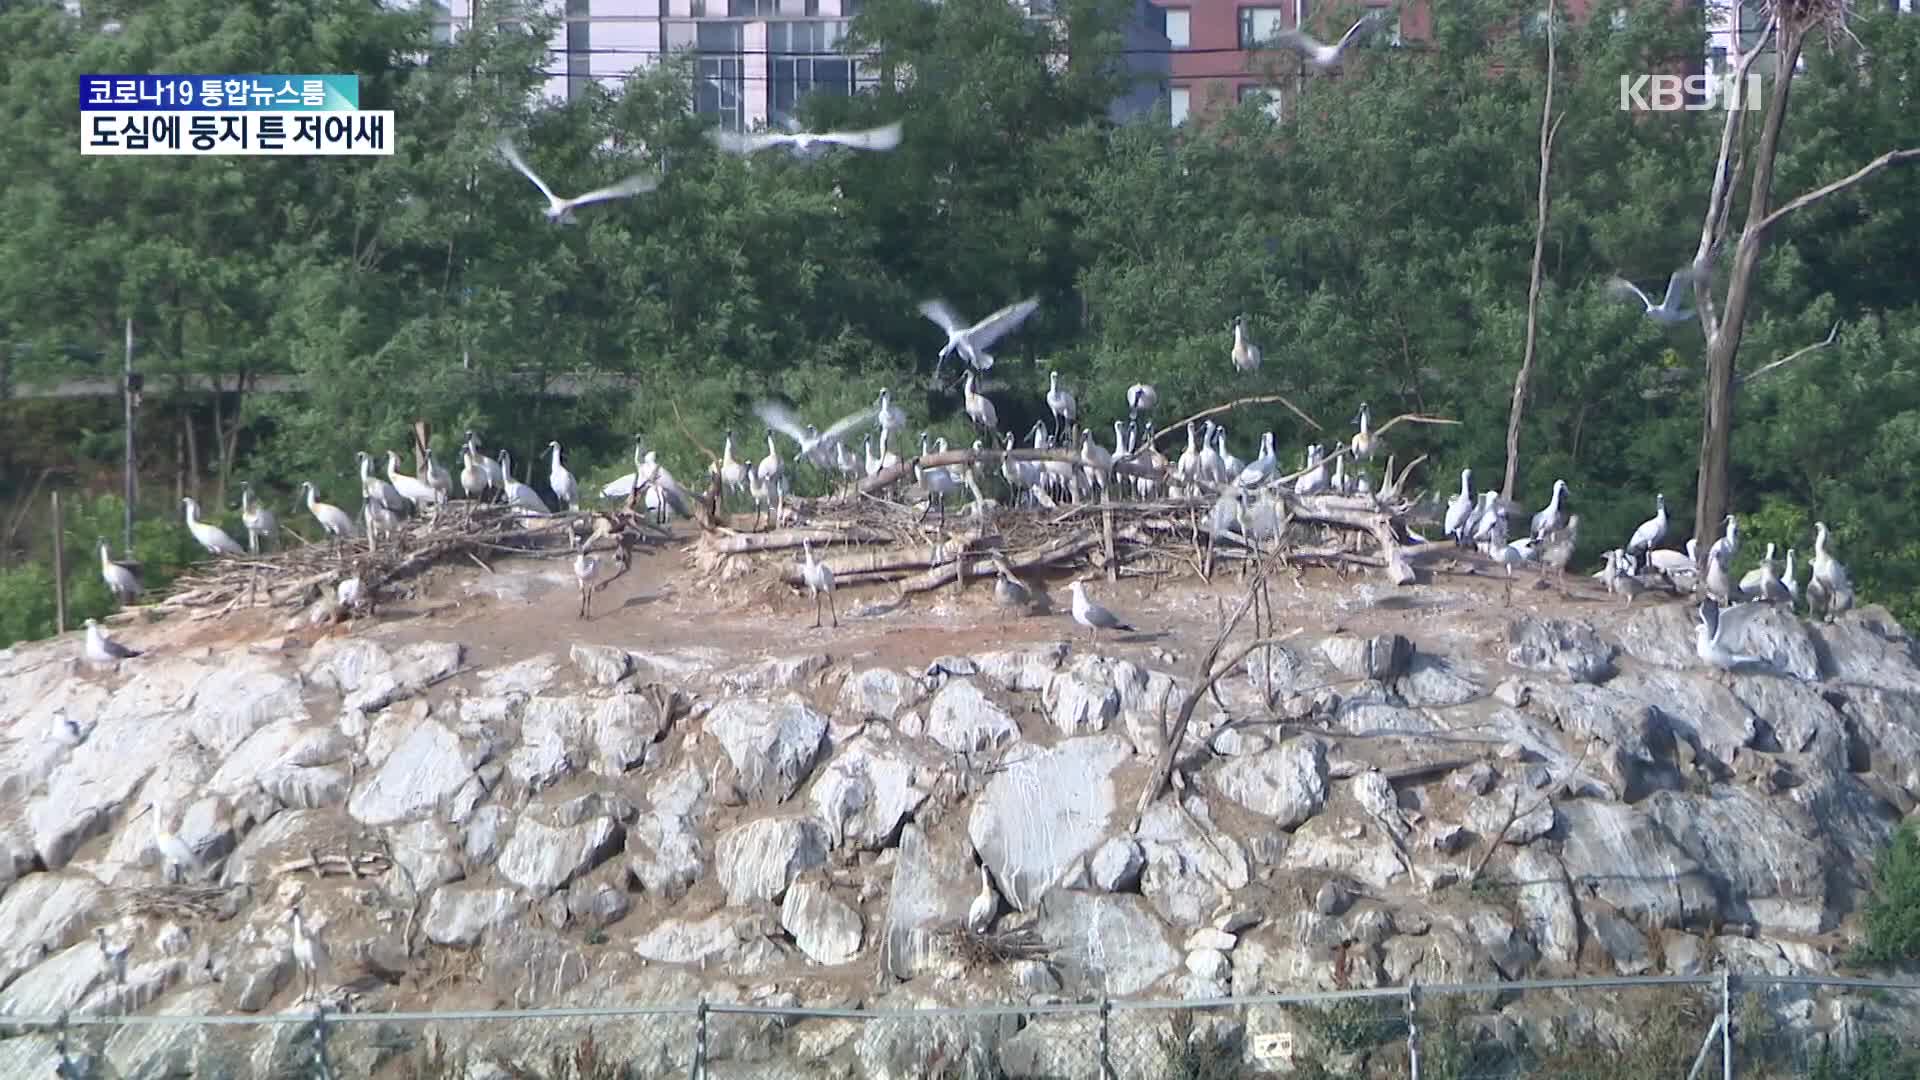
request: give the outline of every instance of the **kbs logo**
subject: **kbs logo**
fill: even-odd
[[[1734,75],[1659,75],[1621,76],[1619,82],[1619,110],[1624,111],[1661,112],[1678,111],[1704,111],[1718,108],[1757,111],[1763,108],[1763,76],[1749,73],[1743,83]]]

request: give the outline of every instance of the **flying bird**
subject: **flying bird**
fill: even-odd
[[[549,201],[549,207],[545,212],[549,221],[559,224],[573,224],[576,220],[572,211],[582,206],[613,199],[630,197],[653,190],[659,183],[659,177],[643,174],[633,175],[609,187],[598,189],[576,197],[564,199],[554,194],[547,184],[527,166],[508,139],[502,138],[498,145],[498,150],[512,166],[532,182]]]
[[[861,131],[843,132],[768,131],[753,133],[737,133],[718,128],[709,129],[707,136],[719,149],[738,154],[751,154],[770,147],[787,145],[803,155],[819,144],[838,145],[860,150],[887,151],[895,149],[901,141],[902,123],[897,121],[880,127]]]
[[[1632,295],[1643,304],[1645,316],[1666,324],[1682,323],[1694,317],[1694,312],[1686,308],[1687,290],[1691,288],[1695,271],[1689,267],[1674,272],[1670,277],[1663,300],[1657,306],[1647,295],[1631,282],[1617,276],[1608,281],[1609,290],[1620,296]]]
[[[865,425],[879,420],[878,409],[866,407],[837,421],[822,433],[812,424],[803,425],[798,415],[779,403],[768,400],[755,403],[752,410],[769,428],[787,435],[799,447],[799,456],[824,469],[830,469],[835,463],[835,447],[843,445],[846,438]]]
[[[947,357],[956,352],[974,369],[983,372],[992,368],[994,361],[987,351],[995,342],[1020,326],[1038,308],[1038,298],[1029,298],[1002,308],[972,326],[965,325],[959,316],[944,300],[937,298],[920,303],[918,310],[948,333],[948,341],[941,351],[936,366],[936,374]]]
[[[1271,38],[1273,44],[1295,50],[1319,68],[1325,70],[1337,64],[1344,50],[1362,29],[1376,22],[1380,17],[1380,11],[1373,11],[1363,16],[1352,25],[1334,45],[1327,45],[1294,28],[1282,29]]]

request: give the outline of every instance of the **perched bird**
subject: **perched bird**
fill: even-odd
[[[800,575],[803,583],[808,589],[815,606],[815,617],[814,628],[819,628],[819,609],[823,595],[831,617],[833,626],[837,628],[837,615],[833,603],[834,577],[830,567],[815,560],[811,550],[810,542],[803,541],[803,560],[800,566]]]
[[[1267,481],[1273,475],[1277,462],[1274,433],[1270,431],[1263,434],[1259,456],[1252,462],[1245,465],[1233,481],[1242,487],[1254,487]]]
[[[936,364],[936,374],[948,356],[957,353],[973,370],[988,371],[994,362],[988,350],[996,341],[1017,329],[1038,307],[1038,298],[1030,298],[1006,306],[971,326],[964,324],[959,316],[944,300],[937,298],[920,303],[918,310],[946,331],[949,339],[940,352]]]
[[[1370,423],[1371,415],[1369,404],[1363,402],[1352,422],[1357,425],[1358,430],[1351,440],[1351,456],[1357,461],[1369,461],[1375,452],[1377,440]]]
[[[1259,369],[1262,359],[1261,349],[1251,341],[1246,332],[1246,317],[1242,315],[1236,318],[1233,325],[1234,333],[1234,341],[1231,353],[1231,358],[1234,368],[1241,373],[1250,373]]]
[[[1533,516],[1530,535],[1537,540],[1547,532],[1563,528],[1567,521],[1568,516],[1563,504],[1566,495],[1569,489],[1564,480],[1556,479],[1548,506]]]
[[[1513,576],[1515,565],[1522,565],[1535,560],[1537,541],[1531,537],[1525,537],[1509,543],[1492,546],[1488,553],[1496,562],[1506,567],[1508,576]]]
[[[1557,577],[1563,577],[1567,565],[1571,562],[1578,540],[1580,517],[1576,514],[1570,515],[1564,527],[1549,532],[1541,540],[1535,550],[1535,556],[1541,565],[1554,572]]]
[[[248,549],[250,553],[257,553],[266,541],[270,541],[278,532],[277,516],[255,499],[250,483],[243,482],[241,488],[241,518],[248,536]]]
[[[1698,610],[1698,624],[1696,628],[1696,654],[1702,661],[1719,670],[1729,672],[1741,666],[1765,663],[1762,658],[1732,652],[1724,639],[1737,639],[1741,629],[1756,612],[1764,608],[1760,604],[1736,604],[1723,608],[1710,597],[1701,603]]]
[[[1004,610],[1023,613],[1031,609],[1032,601],[1032,592],[1000,559],[995,559],[996,579],[994,594],[995,603]]]
[[[469,500],[477,501],[486,498],[493,489],[490,472],[485,466],[489,460],[478,455],[470,444],[462,449],[463,466],[459,475],[462,489]]]
[[[1656,494],[1656,512],[1655,516],[1640,524],[1632,535],[1626,549],[1628,553],[1638,555],[1654,548],[1665,538],[1669,527],[1669,521],[1663,494]]]
[[[998,910],[998,897],[993,888],[988,869],[983,862],[980,866],[981,890],[970,905],[967,916],[967,926],[974,934],[983,934],[989,929]]]
[[[1787,589],[1776,571],[1774,562],[1776,545],[1769,541],[1765,554],[1759,566],[1747,572],[1738,583],[1742,593],[1755,600],[1765,602],[1777,602],[1790,599]]]
[[[888,435],[901,432],[906,425],[906,419],[903,411],[892,403],[890,389],[883,387],[876,404],[876,420],[881,431],[881,442],[884,451]]]
[[[1289,48],[1298,52],[1321,70],[1329,69],[1338,63],[1343,52],[1353,41],[1360,31],[1378,21],[1380,15],[1377,10],[1359,18],[1333,45],[1327,45],[1294,28],[1286,28],[1274,34],[1270,40],[1275,45]]]
[[[545,214],[549,221],[559,224],[573,224],[576,220],[573,211],[582,206],[612,199],[629,197],[653,190],[659,183],[658,177],[639,174],[629,177],[614,185],[571,198],[560,198],[527,166],[508,139],[502,138],[498,144],[498,150],[512,166],[534,184],[550,203]]]
[[[1619,296],[1633,296],[1641,302],[1646,316],[1663,324],[1676,324],[1693,318],[1694,312],[1686,307],[1688,289],[1692,289],[1695,273],[1692,266],[1675,271],[1670,277],[1663,300],[1657,305],[1643,292],[1631,282],[1619,277],[1611,278],[1608,283],[1609,290]]]
[[[873,151],[891,151],[900,144],[902,133],[902,122],[896,121],[880,127],[861,131],[815,133],[770,131],[751,133],[738,133],[719,128],[708,129],[707,136],[718,148],[732,153],[750,154],[769,147],[786,145],[803,154],[820,144],[844,146],[854,149]]]
[[[430,485],[415,477],[400,472],[401,460],[398,453],[390,449],[386,452],[387,464],[387,479],[396,493],[414,508],[436,507],[438,503],[438,494]]]
[[[199,860],[193,849],[176,835],[166,829],[156,803],[148,801],[136,817],[152,812],[152,840],[162,860],[163,879],[170,883],[174,882],[176,869],[183,875],[187,870],[198,870]]]
[[[978,428],[990,432],[997,432],[997,413],[992,401],[974,391],[974,373],[970,371],[965,375],[963,397],[965,412]]]
[[[503,471],[503,488],[509,505],[521,510],[543,514],[549,512],[546,504],[539,494],[527,484],[521,482],[512,474],[510,456],[505,450],[500,455]]]
[[[330,976],[330,957],[327,947],[304,922],[300,908],[296,904],[290,911],[292,938],[291,946],[294,959],[303,976],[304,988],[302,999],[313,997]]]
[[[1728,557],[1716,548],[1709,551],[1707,568],[1703,584],[1708,596],[1724,604],[1734,604],[1744,599],[1744,595],[1737,583],[1732,580],[1728,567]]]
[[[1847,569],[1828,552],[1829,531],[1824,522],[1817,522],[1812,570],[1807,591],[1810,612],[1829,622],[1852,608],[1854,601],[1854,592]]]
[[[1787,551],[1782,584],[1787,595],[1788,603],[1790,608],[1799,602],[1800,597],[1797,579],[1796,558],[1796,550],[1790,547]]]
[[[579,596],[578,619],[590,619],[591,600],[600,566],[599,558],[590,554],[585,544],[581,544],[576,554],[573,565]]]
[[[1157,405],[1158,399],[1157,390],[1149,384],[1137,383],[1131,386],[1127,392],[1127,401],[1130,417],[1137,417],[1143,413],[1150,413]]]
[[[1624,597],[1629,606],[1633,599],[1645,591],[1646,586],[1630,569],[1626,564],[1626,560],[1631,557],[1616,549],[1607,553],[1607,562],[1603,580],[1610,593]]]
[[[1328,470],[1324,460],[1324,450],[1321,445],[1315,444],[1308,447],[1307,454],[1307,471],[1296,478],[1294,488],[1296,495],[1304,496],[1322,493],[1330,487]]]
[[[1449,502],[1444,520],[1444,530],[1447,535],[1453,537],[1457,544],[1464,547],[1467,543],[1467,528],[1471,522],[1475,505],[1471,484],[1471,468],[1463,468],[1460,475],[1460,490]]]
[[[1698,583],[1699,567],[1697,555],[1698,539],[1689,539],[1685,546],[1685,554],[1667,549],[1654,549],[1645,556],[1652,569],[1665,577],[1679,591],[1691,593]]]
[[[562,447],[557,441],[550,441],[547,448],[551,454],[549,486],[564,511],[575,509],[577,501],[577,487],[573,475],[562,463]],[[771,446],[771,434],[768,440]]]
[[[375,474],[372,455],[363,451],[356,454],[361,482],[363,498],[375,501],[396,514],[407,514],[412,512],[413,504],[401,495],[391,482]]]
[[[217,556],[224,555],[238,556],[245,552],[230,536],[217,526],[202,522],[199,518],[199,505],[193,497],[184,497],[182,501],[185,511],[186,524],[192,536],[209,554]]]
[[[1108,609],[1092,601],[1087,597],[1082,581],[1076,580],[1071,583],[1072,605],[1071,613],[1075,622],[1089,630],[1090,641],[1097,641],[1098,631],[1102,629],[1135,632],[1135,627],[1124,622]]]
[[[307,507],[326,533],[332,537],[336,542],[350,538],[354,535],[353,519],[337,506],[319,501],[315,487],[310,481],[303,481],[301,488]],[[365,501],[370,505],[375,501],[369,498]]]
[[[450,497],[452,482],[451,477],[447,470],[438,464],[432,450],[429,448],[424,451],[424,470],[422,478],[434,492],[436,505],[446,503]]]
[[[1050,375],[1049,390],[1044,398],[1055,421],[1055,432],[1057,437],[1073,425],[1077,419],[1077,406],[1074,396],[1071,392],[1060,387],[1058,371],[1052,371]]]
[[[129,603],[141,593],[142,587],[130,564],[118,562],[111,558],[109,545],[106,539],[98,538],[98,549],[101,565],[102,578],[116,600],[123,604]]]
[[[121,660],[142,655],[142,651],[125,646],[111,639],[94,618],[85,619],[86,635],[83,654],[90,663],[98,665],[114,664]]]

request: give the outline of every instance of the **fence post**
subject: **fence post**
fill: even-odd
[[[1110,999],[1103,997],[1100,1003],[1098,1029],[1098,1061],[1101,1080],[1112,1080],[1115,1076],[1110,1057],[1110,1024],[1111,1004]]]
[[[66,600],[62,510],[59,492],[54,490],[51,494],[51,504],[53,536],[53,560],[56,607],[56,632],[63,635],[66,631]]]
[[[327,1054],[327,1041],[328,1026],[326,1022],[324,1005],[316,1003],[313,1029],[315,1073],[322,1080],[334,1080]]]
[[[696,1007],[696,1022],[694,1054],[690,1074],[691,1080],[705,1080],[708,1043],[708,1021],[709,1007],[706,999],[702,996]]]
[[[1721,971],[1721,1025],[1723,1080],[1733,1080],[1734,1072],[1733,1058],[1732,997],[1734,983],[1730,966]]]
[[[1418,984],[1410,982],[1406,989],[1405,1004],[1408,1029],[1407,1041],[1409,1050],[1410,1080],[1420,1080],[1420,1034],[1417,1019]]]

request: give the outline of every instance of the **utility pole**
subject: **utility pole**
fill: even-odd
[[[139,402],[142,380],[134,374],[132,363],[134,346],[132,317],[126,319],[123,377],[124,428],[125,436],[123,491],[124,518],[123,555],[131,559],[133,548],[134,507],[137,495],[135,437],[135,411]]]

